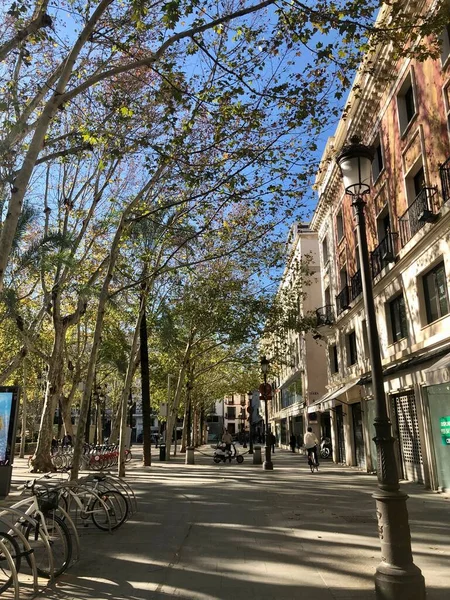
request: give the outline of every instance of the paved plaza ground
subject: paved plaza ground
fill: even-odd
[[[355,469],[337,466],[323,460],[319,473],[312,475],[307,468],[305,457],[276,449],[274,457],[274,472],[267,472],[252,463],[249,455],[242,464],[213,464],[211,457],[195,454],[196,465],[185,465],[183,455],[162,463],[157,454],[151,467],[142,468],[140,460],[133,460],[127,472],[127,479],[138,496],[139,510],[122,528],[112,534],[89,528],[81,531],[82,554],[80,560],[52,586],[36,596],[43,600],[167,600],[171,598],[194,600],[364,600],[374,598],[374,572],[380,557],[374,501],[371,496],[376,487],[376,478]],[[415,561],[425,576],[429,600],[449,600],[450,593],[450,496],[426,491],[422,486],[404,482],[401,488],[410,495],[408,503]],[[14,479],[16,483],[27,476],[23,461],[17,461]],[[213,453],[210,447],[202,447],[206,453]]]

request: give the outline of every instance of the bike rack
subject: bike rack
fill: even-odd
[[[9,513],[18,517],[14,524],[15,526],[20,520],[24,519],[30,523],[35,528],[38,524],[37,520],[28,515],[23,511],[18,509],[18,506],[25,502],[23,501],[20,503],[18,503],[10,507],[3,508],[0,513],[0,520],[3,515],[5,515]],[[54,567],[53,554],[48,541],[40,532],[40,536],[46,548],[49,560],[49,573],[50,575],[49,580],[50,582],[54,580]],[[29,556],[32,563],[34,560],[34,566],[36,567],[35,563],[34,552]],[[37,580],[37,569],[36,571],[36,582]],[[28,497],[26,500],[30,500]]]
[[[13,579],[14,593],[14,600],[20,600],[19,591],[19,585],[18,576],[14,561],[8,549],[4,543],[0,539],[0,548],[5,556],[9,567],[11,570],[11,574]]]
[[[28,555],[32,572],[33,578],[33,587],[35,592],[37,593],[39,589],[38,582],[38,577],[36,563],[33,550],[27,539],[21,530],[15,524],[13,525],[5,519],[0,516],[0,522],[4,523],[9,529],[8,534],[10,530],[20,539],[23,545],[24,549],[23,555]],[[1,538],[1,532],[0,535]]]

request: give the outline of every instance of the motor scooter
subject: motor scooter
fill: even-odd
[[[330,457],[332,453],[332,448],[331,439],[327,437],[324,437],[321,442],[320,445],[320,456],[325,459]]]
[[[231,443],[231,448],[227,449],[225,444],[218,444],[218,445],[214,452],[213,459],[214,463],[219,464],[217,463],[229,461],[230,462],[235,459],[237,463],[241,464],[244,460],[243,456],[237,453],[235,445]]]

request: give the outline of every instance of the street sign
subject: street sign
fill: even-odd
[[[262,384],[259,386],[260,398],[270,400],[272,397],[272,388],[270,384],[266,383],[267,384]]]
[[[448,417],[441,417],[440,420],[440,431],[442,443],[442,445],[445,445],[450,446],[450,416],[446,416]]]

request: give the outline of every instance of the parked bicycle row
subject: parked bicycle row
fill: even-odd
[[[94,470],[98,471],[111,468],[118,464],[119,456],[119,445],[91,445],[85,444],[80,466],[81,470]],[[63,446],[54,449],[52,455],[52,463],[57,471],[63,471],[71,468],[73,464],[73,447],[69,446]],[[125,462],[129,462],[132,458],[131,450],[125,448]],[[32,469],[32,455],[28,459],[28,467]]]
[[[111,533],[120,528],[137,509],[136,499],[132,489],[126,482],[111,474],[90,474],[74,482],[58,479],[53,475],[47,475],[40,479],[31,480],[21,487],[26,497],[10,507],[2,508],[0,512],[0,596],[21,600],[25,596],[20,594],[20,586],[32,586],[36,593],[38,589],[38,577],[52,579],[59,576],[74,562],[79,559],[80,549],[79,529],[88,527],[90,522],[97,529]]]

